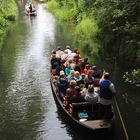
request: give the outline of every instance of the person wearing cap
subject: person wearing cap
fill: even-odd
[[[100,91],[99,94],[99,100],[100,106],[99,111],[100,109],[100,115],[105,119],[111,119],[113,117],[112,114],[113,116],[112,111],[112,106],[111,108],[113,94],[117,93],[116,92],[114,85],[109,79],[110,78],[110,74],[107,72],[103,72],[103,75],[100,81],[99,82]]]
[[[59,90],[60,96],[60,97],[63,101],[63,98],[66,94],[66,89],[67,89],[69,84],[65,76],[65,74],[63,70],[61,70],[58,78],[56,82],[56,84]]]

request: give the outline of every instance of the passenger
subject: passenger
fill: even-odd
[[[71,69],[73,69],[74,71],[76,64],[72,59],[70,65],[71,65]]]
[[[80,68],[80,73],[84,72],[83,71],[82,63],[82,59],[79,59],[78,61],[78,65]]]
[[[69,84],[66,78],[65,79],[65,74],[63,70],[62,71],[61,69],[60,74],[56,82],[56,84],[59,90],[60,96],[60,97],[63,101],[63,98],[66,94],[66,89],[67,89]]]
[[[81,95],[84,96],[88,93],[88,89],[84,87],[81,92]]]
[[[89,64],[86,64],[85,69],[84,67],[82,74],[83,72],[86,76],[88,71],[88,70],[92,69],[91,68]]]
[[[76,91],[75,88],[77,84],[75,80],[71,80],[69,84],[69,86],[71,93],[71,98],[74,94],[75,96]]]
[[[88,91],[85,96],[85,100],[88,101],[88,102],[93,104],[97,103],[98,99],[98,95],[94,90],[94,86],[93,85],[89,85],[88,87]]]
[[[82,68],[83,70],[88,63],[89,65],[88,58],[84,58],[82,61]]]
[[[81,72],[81,70],[78,62],[75,66],[74,70],[79,72],[80,74]]]
[[[94,83],[93,70],[88,70],[87,72],[87,76],[86,74],[84,81],[85,82],[85,86],[87,89],[89,84],[90,85]]]
[[[74,80],[74,76],[75,72],[76,71],[72,70],[71,69],[70,74],[67,78],[69,83],[71,80]]]
[[[70,53],[71,55],[72,50],[71,50],[69,45],[66,45],[66,50],[65,48],[64,52],[67,51],[69,56]]]
[[[80,59],[81,58],[80,53],[78,50],[79,49],[74,49],[74,51],[77,55],[77,58]]]
[[[64,99],[63,104],[65,107],[66,108],[68,109],[69,108],[69,104],[71,104],[71,100],[72,96],[71,97],[71,92],[70,88],[67,88],[66,91],[66,95]]]
[[[79,86],[76,86],[75,89],[76,90],[76,94],[73,96],[71,101],[73,102],[71,103],[76,103],[85,102],[85,100],[83,96],[81,95]]]
[[[77,64],[79,61],[79,56],[80,55],[76,54],[73,59],[73,61]]]
[[[93,72],[93,77],[96,78],[101,78],[101,76],[99,70],[98,70],[96,65],[95,64],[92,68]]]
[[[73,69],[75,68],[75,64],[72,59],[67,59],[65,63],[64,64],[65,68],[68,64],[72,67],[70,68]]]
[[[73,51],[68,55],[68,59],[72,59],[72,61],[77,54]]]
[[[85,74],[82,73],[81,75],[82,79],[81,78],[80,86],[82,84],[84,89],[85,85]]]
[[[68,51],[65,50],[63,55],[61,55],[61,59],[63,63],[64,64],[67,60],[68,55]]]
[[[52,50],[51,55],[51,59],[55,53],[56,56],[56,51],[54,50]]]
[[[65,106],[68,106],[71,102],[72,98],[76,93],[76,89],[75,91],[76,84],[77,84],[75,80],[71,80],[69,86],[69,87],[66,91],[65,102]]]
[[[77,83],[77,87],[78,86],[81,84],[82,80],[82,78],[79,72],[77,71],[75,71],[74,78],[74,79]]]
[[[71,70],[71,65],[69,64],[68,63],[65,69],[66,76],[70,76],[70,73],[72,69]]]
[[[56,51],[56,55],[60,57],[61,59],[61,57],[64,53],[59,46]]]
[[[99,107],[100,114],[103,118],[104,119],[111,119],[113,116],[111,105],[112,103],[112,97],[114,93],[115,95],[116,91],[114,85],[109,79],[110,78],[110,74],[108,72],[104,72],[102,77],[99,83],[100,90],[99,94],[99,98],[100,108]]]
[[[51,56],[51,65],[52,69],[56,69],[58,65],[57,59],[58,60],[55,53],[54,52]]]

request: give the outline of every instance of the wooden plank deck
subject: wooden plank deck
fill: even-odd
[[[80,123],[82,123],[89,127],[90,127],[94,129],[106,128],[110,128],[111,127],[111,123],[104,120],[93,120],[89,121],[84,121]]]

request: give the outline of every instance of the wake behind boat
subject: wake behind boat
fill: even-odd
[[[63,111],[70,121],[72,121],[75,126],[79,127],[91,133],[94,132],[102,132],[107,130],[107,131],[112,129],[114,118],[113,108],[112,108],[110,113],[109,111],[106,118],[105,118],[101,115],[100,110],[100,104],[98,101],[98,95],[100,90],[99,83],[101,76],[100,74],[95,72],[95,66],[93,67],[89,66],[89,62],[83,62],[78,51],[79,50],[75,50],[70,53],[69,54],[69,49],[63,51],[62,52],[60,48],[57,50],[52,52],[51,61],[51,80],[50,80],[54,98],[57,104]],[[92,77],[90,80],[85,77],[89,77],[87,76],[92,75],[93,79]],[[80,78],[76,77],[76,74],[80,75]],[[85,64],[82,69],[82,64]],[[73,71],[74,75],[72,77],[72,73]],[[95,98],[90,99],[91,96]]]
[[[33,6],[32,4],[26,4],[25,7],[25,14],[31,16],[37,16],[37,14],[36,10]]]

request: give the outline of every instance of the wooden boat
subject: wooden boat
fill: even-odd
[[[51,77],[50,81],[53,93],[54,98],[59,108],[60,108],[71,123],[72,124],[81,129],[78,129],[80,133],[81,132],[87,133],[92,135],[94,133],[102,133],[106,134],[111,131],[112,131],[114,119],[114,117],[110,120],[104,120],[97,117],[94,117],[94,114],[96,114],[98,110],[99,104],[91,104],[87,102],[77,103],[72,103],[71,106],[72,111],[68,110],[64,105],[64,104],[61,100],[59,96],[59,92],[55,84],[53,77],[53,75],[51,75]],[[86,111],[86,112],[83,111],[87,110]]]
[[[37,13],[35,8],[33,6],[32,12],[30,12],[30,7],[29,9],[30,5],[28,4],[26,4],[25,7],[25,14],[29,16],[37,16]]]

